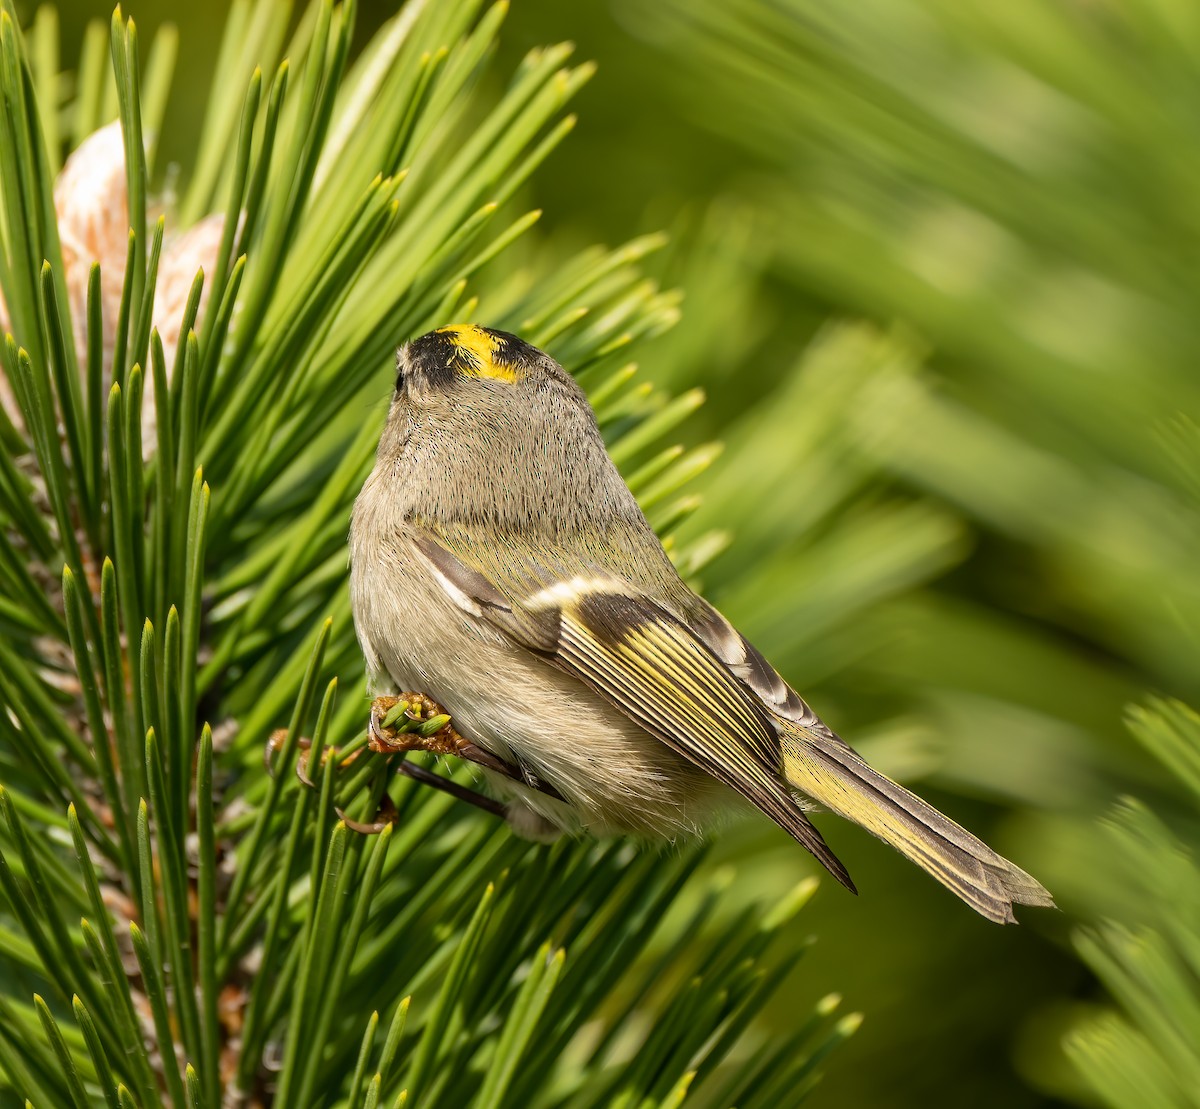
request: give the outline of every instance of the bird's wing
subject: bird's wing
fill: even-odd
[[[803,699],[779,674],[756,648],[738,632],[720,612],[701,598],[695,597],[687,617],[688,624],[697,635],[746,687],[752,691],[773,714],[821,736],[837,746],[850,750],[849,745],[832,731]]]
[[[535,568],[523,567],[520,578],[497,582],[495,565],[484,567],[459,543],[453,552],[428,531],[416,535],[416,546],[451,599],[462,610],[493,625],[518,644],[579,679],[648,732],[722,782],[739,792],[801,843],[847,888],[854,890],[849,875],[789,793],[781,778],[782,758],[779,740],[769,713],[745,684],[688,625],[624,580],[603,572],[550,582]]]

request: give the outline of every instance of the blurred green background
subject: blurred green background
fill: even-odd
[[[942,0],[658,0],[514,0],[495,74],[508,74],[530,46],[569,38],[601,71],[577,101],[578,130],[534,177],[521,199],[546,211],[535,235],[504,257],[506,267],[569,257],[579,246],[665,228],[671,242],[650,264],[659,282],[683,291],[681,323],[646,348],[645,378],[677,390],[698,384],[709,396],[686,432],[694,444],[723,440],[726,452],[701,482],[705,500],[687,530],[727,529],[730,545],[704,572],[705,590],[847,739],[1048,884],[1064,912],[1026,911],[1021,928],[999,929],[974,917],[941,888],[855,828],[821,822],[863,892],[857,901],[827,883],[804,922],[821,940],[775,1005],[780,1025],[835,988],[868,1020],[834,1062],[813,1103],[824,1106],[1045,1105],[1088,1100],[1061,1056],[1061,1032],[1103,996],[1068,942],[1076,920],[1138,912],[1109,873],[1096,821],[1119,793],[1134,792],[1169,819],[1179,808],[1175,789],[1125,732],[1124,707],[1154,691],[1197,700],[1200,597],[1195,420],[1200,412],[1195,264],[1200,244],[1200,6],[1169,0],[1011,0],[1004,4]],[[147,38],[164,19],[179,24],[183,43],[162,150],[184,177],[226,6],[142,0],[127,6]],[[784,836],[755,819],[723,833],[712,865],[733,867],[731,906],[813,869]],[[86,19],[110,15],[107,3],[60,3],[64,58],[75,56]],[[371,1],[359,8],[361,39],[396,9]]]

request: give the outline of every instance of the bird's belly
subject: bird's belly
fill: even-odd
[[[561,828],[673,838],[698,832],[732,795],[708,775],[641,728],[582,683],[556,669],[453,607],[434,582],[411,580],[400,590],[394,572],[376,580],[377,589],[355,588],[358,627],[394,627],[396,632],[362,643],[370,661],[376,655],[377,686],[385,673],[398,691],[423,692],[441,704],[461,734],[503,758],[518,761],[540,779],[553,785],[570,806],[488,774],[489,782],[509,800],[519,801]],[[359,605],[370,606],[373,616],[387,614],[386,622],[363,617]]]

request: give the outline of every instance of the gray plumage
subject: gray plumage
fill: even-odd
[[[898,848],[991,920],[1013,920],[1011,903],[1053,904],[1037,882],[915,796],[868,768],[730,624],[682,581],[607,454],[586,395],[550,357],[509,334],[458,325],[424,336],[399,351],[397,386],[372,472],[355,504],[350,535],[352,605],[358,634],[375,692],[420,691],[442,703],[463,735],[555,787],[563,801],[488,774],[491,789],[508,802],[509,820],[521,834],[543,836],[562,830],[672,838],[701,832],[740,795],[776,821],[850,889],[854,886],[805,813],[815,803],[836,810]]]
[[[639,545],[649,533],[654,557],[647,569],[662,584],[679,580],[624,483],[608,480],[611,466],[585,396],[568,374],[543,355],[535,361],[522,405],[512,404],[512,385],[492,379],[462,375],[449,382],[432,374],[419,340],[400,351],[398,383],[372,472],[354,506],[350,536],[352,606],[374,691],[425,691],[450,710],[460,731],[494,753],[523,764],[573,802],[569,806],[489,775],[490,786],[510,802],[510,821],[523,833],[548,836],[556,830],[632,831],[648,837],[699,833],[719,806],[724,791],[707,775],[632,724],[627,717],[457,605],[416,544],[427,533],[471,548],[473,532],[485,531],[498,562],[511,558],[515,567],[535,552],[540,566],[566,568],[578,536],[596,534],[608,542],[588,551],[589,563],[634,566]]]

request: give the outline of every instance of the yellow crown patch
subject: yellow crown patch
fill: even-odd
[[[469,376],[482,377],[513,383],[520,377],[517,366],[499,361],[499,357],[506,346],[505,340],[477,325],[457,324],[439,328],[437,333],[449,336],[455,353],[448,363]]]

